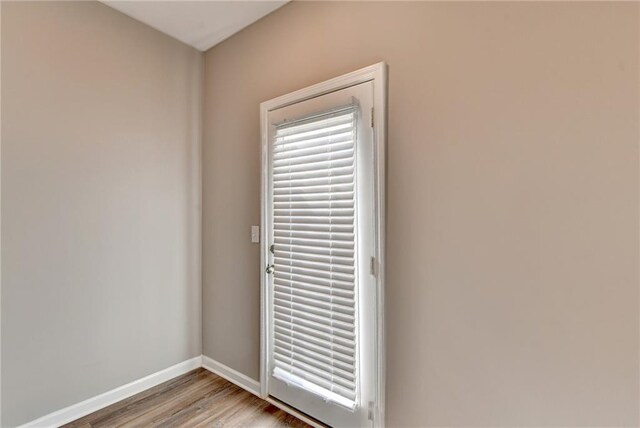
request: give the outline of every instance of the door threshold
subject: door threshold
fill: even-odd
[[[292,407],[285,403],[270,395],[263,399],[271,404],[292,415],[315,428],[331,428],[327,425],[326,425],[312,417]]]

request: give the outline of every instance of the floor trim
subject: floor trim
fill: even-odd
[[[259,382],[211,358],[203,355],[202,358],[202,367],[211,372],[229,381],[251,393],[263,399],[269,403],[277,407],[294,416],[313,427],[320,428],[325,428],[324,425],[291,407],[269,396],[265,397],[261,396],[261,387]]]
[[[219,376],[224,378],[240,387],[257,396],[262,398],[260,391],[260,383],[257,381],[223,364],[207,356],[203,355],[202,358],[202,367],[211,372]]]
[[[167,381],[202,366],[202,355],[182,362],[157,372],[81,402],[46,415],[20,426],[19,428],[31,428],[56,427],[73,421],[96,411]]]
[[[185,361],[86,400],[46,415],[18,427],[21,428],[42,428],[57,427],[73,421],[160,384],[190,371],[201,367],[231,382],[249,392],[261,398],[314,427],[323,427],[323,425],[281,402],[270,397],[262,397],[259,382],[209,357],[202,355]]]

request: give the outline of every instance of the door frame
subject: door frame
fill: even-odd
[[[269,165],[268,152],[268,113],[283,107],[366,82],[373,82],[373,92],[374,120],[373,133],[375,160],[374,170],[375,202],[376,215],[375,223],[376,239],[375,262],[377,307],[375,332],[376,340],[376,401],[372,404],[373,427],[385,427],[385,376],[386,358],[384,309],[385,259],[386,192],[387,86],[387,66],[385,62],[380,62],[355,71],[293,92],[264,102],[260,103],[261,139],[261,249],[260,266],[261,314],[260,337],[260,393],[263,398],[269,399],[268,349],[270,326],[268,304],[270,296],[267,287],[268,282],[265,270],[269,248],[268,233],[265,227],[267,223],[266,200],[269,194],[268,183]]]

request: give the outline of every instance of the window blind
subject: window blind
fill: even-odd
[[[272,154],[272,184],[274,276],[273,281],[273,376],[291,385],[295,385],[348,408],[354,408],[357,402],[358,370],[357,358],[356,253],[356,199],[355,151],[357,110],[353,106],[296,122],[277,126]]]

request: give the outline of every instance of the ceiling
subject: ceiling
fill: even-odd
[[[269,0],[192,1],[188,0],[163,1],[157,0],[102,0],[103,3],[129,16],[185,43],[201,51],[205,51],[220,42],[266,15],[287,3],[288,0],[273,1]]]

